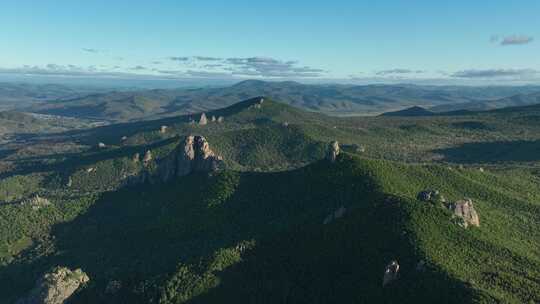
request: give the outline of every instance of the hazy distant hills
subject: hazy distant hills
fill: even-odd
[[[49,101],[70,99],[83,97],[89,94],[101,91],[102,92],[109,89],[95,87],[95,88],[76,86],[67,86],[55,84],[40,84],[18,83],[0,83],[0,111],[16,109],[45,103]]]
[[[0,84],[0,102],[3,106],[36,113],[113,121],[125,121],[157,118],[204,111],[225,107],[252,97],[264,95],[279,101],[305,110],[340,116],[355,115],[375,115],[391,111],[396,111],[415,106],[420,106],[438,112],[466,109],[473,110],[484,110],[510,106],[533,104],[539,102],[540,87],[527,86],[521,87],[469,87],[447,86],[385,85],[365,85],[361,86],[328,84],[308,85],[295,82],[270,82],[249,80],[227,87],[142,90],[138,91],[90,92],[78,89],[65,89],[61,86],[53,86],[42,88],[39,95],[33,94],[34,88],[22,86],[6,88]]]
[[[383,116],[409,116],[407,117],[414,116],[428,116],[435,115],[435,113],[424,108],[416,106],[415,106],[398,111],[386,112],[380,115]]]
[[[455,104],[447,104],[435,106],[430,110],[438,112],[447,111],[464,110],[479,111],[483,111],[507,107],[523,106],[535,104],[540,104],[540,92],[534,92],[536,93],[520,94],[493,100],[479,101]]]

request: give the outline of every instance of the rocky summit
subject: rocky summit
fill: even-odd
[[[215,171],[223,166],[223,159],[212,151],[208,142],[204,136],[195,136],[191,135],[184,138],[170,154],[158,163],[158,173],[162,181],[167,181],[174,177],[179,177],[188,175],[194,172],[210,172]]]

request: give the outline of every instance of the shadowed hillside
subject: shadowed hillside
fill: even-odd
[[[70,298],[71,303],[229,303],[241,299],[254,303],[326,303],[345,302],[388,303],[532,303],[539,302],[540,236],[536,228],[540,222],[540,190],[536,141],[538,134],[534,108],[510,109],[460,115],[417,117],[380,117],[340,119],[304,111],[259,96],[220,110],[153,121],[136,122],[37,136],[24,148],[10,151],[4,160],[9,163],[0,182],[0,301],[12,302],[29,293],[38,278],[57,265],[85,271],[91,280]],[[193,146],[185,144],[188,135],[204,136],[206,145],[197,147],[224,164],[208,172],[190,171],[180,177],[176,172]],[[479,225],[466,228],[451,210],[452,203],[470,198],[479,217]],[[80,145],[79,150],[67,150],[63,153],[26,153],[35,146],[62,145],[74,142]],[[393,259],[401,266],[396,280],[383,287],[384,269]],[[418,199],[420,191],[436,188],[445,199],[438,202]],[[324,158],[329,153],[328,142],[338,139],[342,150],[335,163]],[[435,163],[417,164],[414,160],[431,155],[442,155]],[[499,139],[514,138],[509,144]],[[482,162],[484,169],[473,166]]]

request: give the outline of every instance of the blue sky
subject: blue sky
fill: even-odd
[[[303,81],[475,83],[540,83],[540,1],[465,1],[457,0],[442,4],[438,1],[395,0],[367,1],[269,1],[259,4],[254,1],[110,1],[92,0],[48,1],[2,0],[0,6],[0,73],[9,74],[109,77],[137,77],[183,79],[188,78],[232,78],[291,79]]]

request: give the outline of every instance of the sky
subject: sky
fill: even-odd
[[[79,77],[145,79],[219,79],[240,80],[245,79],[294,80],[304,82],[387,83],[468,84],[540,84],[540,0],[445,1],[397,0],[364,1],[358,0],[310,1],[266,1],[260,4],[255,1],[165,1],[39,0],[1,0],[0,7],[0,74],[22,77]]]

